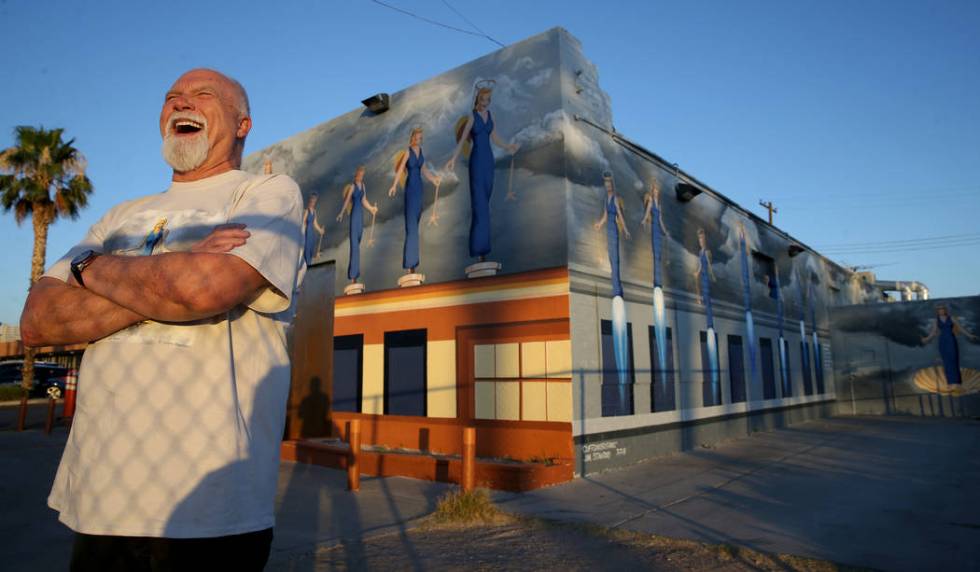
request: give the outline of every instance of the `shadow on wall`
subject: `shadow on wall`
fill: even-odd
[[[840,307],[831,311],[832,342],[839,414],[871,414],[952,417],[972,417],[980,415],[980,339],[976,335],[980,321],[980,296],[936,300]]]

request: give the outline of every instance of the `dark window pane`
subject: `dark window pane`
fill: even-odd
[[[702,380],[703,406],[712,406],[721,404],[720,373],[718,363],[717,333],[714,333],[714,351],[713,355],[709,352],[707,332],[700,331],[701,352]]]
[[[389,332],[385,334],[385,414],[415,416],[426,416],[426,330],[411,330],[411,331]]]
[[[363,335],[357,335],[339,336],[334,339],[334,371],[333,378],[332,411],[360,412],[361,408]]]
[[[611,416],[631,415],[633,410],[634,359],[632,345],[632,331],[631,324],[627,323],[628,368],[625,385],[620,385],[619,376],[615,355],[612,322],[608,320],[601,320],[602,378],[602,416]]]
[[[661,341],[656,338],[656,329],[651,325],[649,329],[650,351],[650,361],[652,365],[651,410],[655,412],[672,410],[676,409],[675,396],[675,387],[674,383],[675,377],[672,332],[671,328],[666,328],[665,364],[660,364],[658,345]]]
[[[768,338],[760,338],[760,346],[761,368],[763,384],[763,398],[768,400],[776,398],[776,391],[773,361],[773,355],[772,340]]]
[[[728,342],[729,370],[731,398],[732,403],[743,402],[746,400],[746,392],[744,370],[744,360],[742,338],[736,335],[728,335]]]

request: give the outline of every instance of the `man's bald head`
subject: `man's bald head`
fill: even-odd
[[[161,134],[164,138],[164,155],[175,171],[174,180],[194,180],[218,174],[224,170],[240,168],[245,139],[251,127],[250,109],[247,93],[239,82],[215,69],[197,68],[182,74],[168,91],[160,118]]]

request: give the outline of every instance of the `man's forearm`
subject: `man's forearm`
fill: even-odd
[[[21,321],[21,334],[25,344],[31,347],[89,342],[106,336],[145,319],[140,315],[92,292],[72,286],[53,278],[43,278],[33,286],[26,302]]]
[[[101,256],[85,270],[83,277],[87,289],[138,314],[158,321],[181,322],[207,318],[228,310],[241,303],[266,283],[263,277],[244,261],[236,256],[226,254],[181,252],[139,257]]]

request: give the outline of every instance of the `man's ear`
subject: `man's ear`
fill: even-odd
[[[239,122],[238,128],[236,132],[236,138],[241,139],[245,139],[249,132],[252,126],[251,117],[246,116],[241,118]]]

